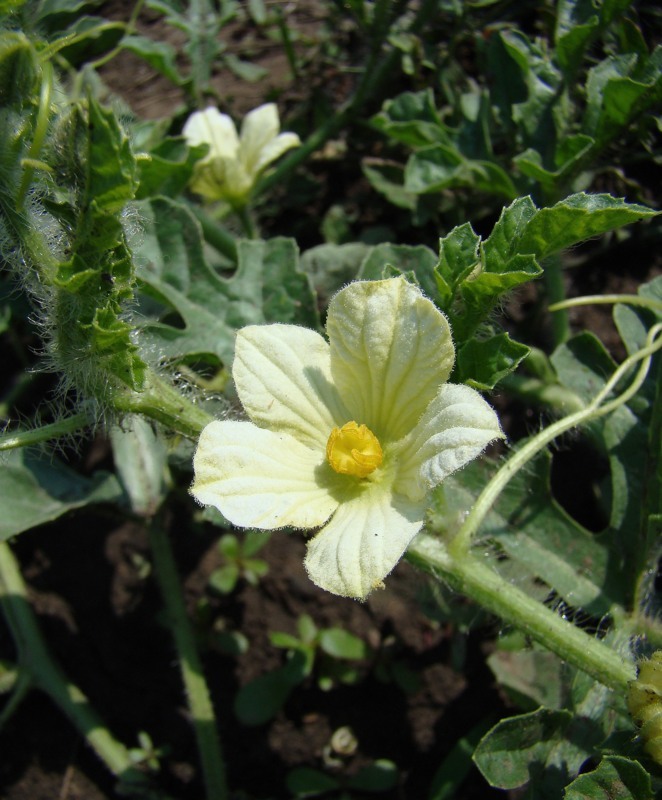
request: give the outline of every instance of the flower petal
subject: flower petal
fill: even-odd
[[[237,334],[233,375],[239,397],[250,419],[259,426],[291,435],[307,446],[314,448],[323,456],[328,438],[333,428],[347,420],[347,414],[331,380],[329,348],[324,338],[312,330],[291,325],[274,324],[249,326],[241,329]]]
[[[337,595],[362,599],[379,586],[399,561],[411,540],[422,527],[424,512],[422,505],[410,502],[404,497],[393,496],[381,486],[375,485],[341,504],[329,523],[309,541],[304,565],[312,581],[320,587]]]
[[[248,196],[252,187],[252,182],[240,163],[234,158],[211,158],[198,162],[195,166],[194,173],[190,183],[191,190],[210,200],[225,200],[232,203],[239,202]]]
[[[279,134],[280,124],[276,103],[269,103],[260,106],[250,112],[244,117],[241,128],[240,145],[240,158],[248,172],[254,174],[257,170],[257,165],[260,159],[261,151]]]
[[[404,493],[413,500],[421,500],[428,490],[442,482],[447,476],[478,456],[491,441],[504,436],[496,413],[477,391],[465,385],[446,384],[441,387],[413,432],[411,437],[405,444],[399,458],[398,474],[394,486],[395,490]]]
[[[207,158],[236,158],[239,148],[239,138],[233,121],[229,116],[221,113],[214,107],[210,107],[202,111],[195,112],[189,116],[184,126],[182,133],[190,145],[208,144],[210,148]]]
[[[330,485],[333,479],[327,482],[329,471],[320,454],[304,446],[290,436],[261,429],[249,422],[231,421],[215,421],[206,426],[201,435],[194,458],[195,480],[190,492],[202,504],[214,506],[236,526],[272,529],[288,525],[301,528],[317,527],[325,522],[337,507],[339,501],[331,495]]]
[[[327,328],[331,349],[331,370],[335,384],[357,423],[366,425],[383,441],[397,441],[413,428],[442,383],[449,377],[454,361],[454,350],[448,320],[416,287],[400,277],[381,281],[354,282],[334,296],[329,306]]]
[[[297,134],[289,132],[284,132],[275,137],[262,148],[258,159],[254,166],[254,172],[258,173],[271,163],[277,159],[288,150],[301,145],[301,140]]]

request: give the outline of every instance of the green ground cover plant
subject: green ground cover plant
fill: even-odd
[[[158,798],[464,798],[498,796],[651,800],[662,790],[662,622],[659,592],[662,551],[662,288],[659,216],[662,20],[654,2],[579,0],[540,3],[382,0],[297,4],[148,0],[119,9],[96,2],[7,0],[0,4],[0,330],[7,363],[2,386],[0,452],[0,740],[8,738],[35,693],[48,696],[103,766],[108,797]],[[190,755],[163,731],[105,719],[92,683],[71,677],[39,612],[25,555],[35,537],[45,534],[62,546],[80,513],[138,530],[146,545],[130,557],[134,585],[158,587],[162,611],[151,624],[175,654]],[[416,775],[375,739],[367,749],[349,725],[337,726],[325,747],[279,765],[264,792],[233,761],[232,724],[247,742],[272,721],[304,723],[302,693],[311,688],[341,710],[351,689],[380,684],[395,708],[421,690],[421,679],[386,626],[368,641],[343,622],[356,602],[372,613],[401,601],[401,573],[418,589],[404,600],[446,647],[431,650],[436,661],[468,673],[467,637],[480,636],[479,668],[501,693],[469,726],[428,743],[425,794]],[[266,623],[266,666],[230,687],[210,690],[215,653],[231,666],[258,650],[257,637],[230,622],[247,597],[268,602],[291,592]],[[117,74],[132,83],[129,63],[149,70],[153,86],[176,93],[155,118],[141,115],[109,88]],[[306,539],[305,573],[278,578],[270,546],[288,547]],[[192,602],[186,542],[211,542],[212,563]],[[556,455],[581,446],[585,473],[575,488]],[[281,84],[275,89],[257,44],[283,56]],[[8,800],[19,798],[13,764],[0,754]],[[244,87],[258,87],[259,102],[238,110]],[[312,30],[297,25],[302,12],[313,14]],[[188,758],[186,778],[175,767]]]

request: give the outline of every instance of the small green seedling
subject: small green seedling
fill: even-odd
[[[168,747],[155,747],[148,733],[141,731],[138,734],[139,747],[130,749],[129,756],[134,763],[155,773],[160,770],[160,759],[167,755]]]
[[[312,673],[314,662],[317,661],[317,682],[321,690],[329,691],[335,683],[353,684],[359,679],[359,672],[355,664],[345,663],[365,660],[370,654],[370,649],[363,640],[340,628],[318,629],[309,615],[302,615],[297,622],[299,638],[282,632],[275,632],[270,634],[271,641],[275,646],[286,649],[291,652],[299,652],[303,655],[307,668],[306,676]]]
[[[240,720],[246,725],[259,725],[271,719],[281,708],[294,687],[316,672],[318,686],[326,692],[336,683],[352,684],[358,681],[360,674],[357,663],[346,663],[365,660],[371,653],[369,646],[359,638],[341,628],[318,629],[310,616],[302,615],[297,622],[298,637],[281,631],[269,634],[272,644],[287,651],[287,659],[284,665],[259,677],[242,688],[238,694],[235,704],[235,711]]]
[[[252,531],[239,538],[232,534],[226,534],[220,538],[218,545],[219,550],[225,563],[210,575],[209,582],[210,588],[222,594],[230,594],[235,588],[240,578],[244,580],[252,586],[256,586],[261,578],[268,573],[268,563],[262,559],[252,557],[261,550],[270,538],[270,533]]]
[[[363,768],[353,776],[346,778],[331,776],[319,770],[305,767],[296,768],[289,773],[287,779],[287,786],[294,798],[304,798],[317,797],[323,795],[331,800],[351,800],[354,796],[352,790],[362,793],[379,793],[388,791],[396,784],[398,772],[396,765],[387,759],[377,759],[371,764]]]

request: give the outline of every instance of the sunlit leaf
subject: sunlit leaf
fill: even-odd
[[[662,46],[658,46],[648,58],[632,53],[613,56],[606,58],[590,70],[586,84],[587,98],[587,108],[584,120],[583,132],[595,138],[599,146],[608,141],[637,115],[658,102],[662,95]]]
[[[320,647],[329,655],[335,658],[340,658],[358,660],[366,658],[369,652],[369,649],[363,640],[343,629],[339,628],[329,628],[320,632],[319,639]]]
[[[421,147],[442,141],[450,142],[441,123],[435,104],[433,92],[431,88],[417,93],[405,92],[393,99],[386,101],[381,112],[371,120],[374,125],[392,138],[414,147]]]
[[[635,222],[655,216],[657,212],[644,206],[629,203],[605,194],[595,194],[577,193],[552,206],[540,209],[529,222],[524,231],[518,245],[520,252],[534,253],[538,258],[542,258],[571,246],[576,243]]]

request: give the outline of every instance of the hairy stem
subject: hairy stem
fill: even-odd
[[[111,393],[109,399],[112,406],[121,413],[137,413],[159,422],[173,431],[193,439],[197,439],[203,428],[213,420],[212,416],[185,397],[176,389],[152,372],[148,372],[145,390],[138,393],[122,387]]]
[[[545,284],[548,304],[554,305],[557,311],[552,318],[552,331],[554,344],[558,346],[567,340],[570,336],[570,326],[569,317],[563,305],[565,298],[565,288],[563,279],[562,256],[557,253],[545,259],[543,278]]]
[[[5,434],[0,436],[0,451],[23,447],[36,444],[58,438],[65,435],[73,433],[89,426],[90,422],[89,417],[84,411],[55,422],[28,430],[23,430]]]
[[[211,218],[203,208],[193,203],[186,203],[189,209],[200,223],[205,240],[219,252],[235,264],[237,264],[238,258],[236,240],[223,226]]]
[[[619,303],[652,309],[658,313],[662,314],[662,302],[658,301],[651,297],[629,294],[605,294],[603,295],[587,295],[562,301],[549,306],[549,311],[553,312],[574,307],[597,304],[617,304]]]
[[[456,556],[447,550],[441,541],[428,534],[419,534],[409,548],[407,556],[412,563],[449,584],[453,589],[474,600],[483,607],[524,632],[569,663],[587,673],[601,683],[623,693],[636,675],[634,664],[620,656],[613,650],[522,591],[497,573],[493,568],[468,553]]]
[[[236,215],[242,226],[245,235],[247,239],[254,240],[259,238],[259,232],[256,225],[255,220],[250,210],[247,206],[243,205],[237,207],[235,210]]]

